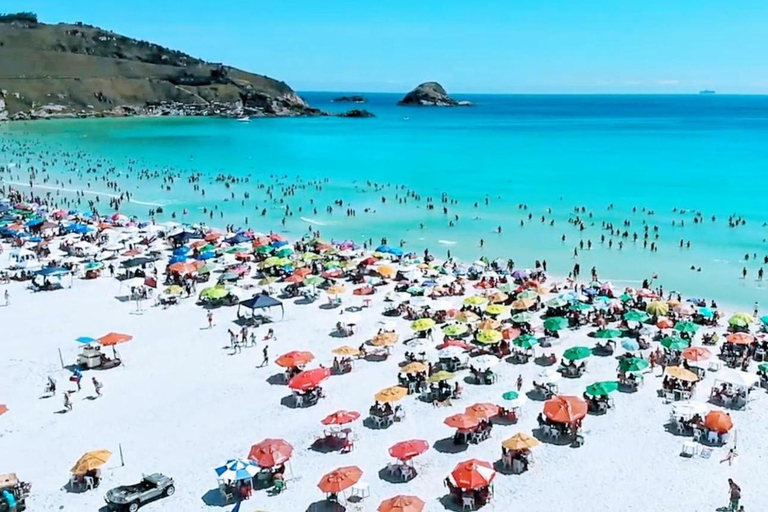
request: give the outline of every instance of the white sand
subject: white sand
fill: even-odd
[[[233,457],[246,457],[251,445],[269,436],[287,439],[295,448],[287,492],[272,498],[260,490],[240,509],[244,511],[301,512],[325,497],[316,486],[321,475],[341,465],[359,465],[372,492],[358,510],[374,511],[381,500],[399,494],[416,494],[426,501],[428,512],[444,510],[440,500],[448,493],[441,483],[457,463],[472,457],[494,462],[500,458],[500,442],[518,431],[531,432],[543,404],[529,401],[519,425],[495,427],[491,439],[457,454],[444,454],[432,448],[414,461],[419,474],[410,484],[387,484],[377,473],[391,460],[386,449],[397,441],[423,437],[432,444],[453,434],[442,419],[478,401],[502,402],[501,393],[512,388],[519,372],[523,374],[526,391],[540,368],[532,363],[523,366],[500,363],[501,380],[494,386],[464,385],[465,395],[450,408],[434,408],[409,396],[401,402],[407,413],[406,421],[381,431],[367,429],[360,420],[352,425],[360,440],[352,454],[323,454],[308,450],[315,435],[323,433],[322,417],[338,409],[354,409],[365,417],[377,390],[397,383],[397,366],[406,348],[398,344],[388,362],[359,362],[352,374],[332,377],[324,386],[327,397],[314,407],[295,410],[280,404],[290,393],[285,385],[270,385],[266,379],[281,370],[273,364],[258,370],[262,347],[244,349],[240,355],[229,355],[227,328],[234,328],[235,307],[215,310],[215,328],[205,329],[205,311],[188,299],[167,310],[149,307],[143,314],[135,314],[135,304],[117,301],[119,282],[107,277],[93,281],[76,280],[72,289],[34,294],[16,282],[0,288],[11,292],[11,306],[0,308],[1,325],[0,400],[11,410],[0,418],[0,473],[13,471],[33,485],[29,511],[95,511],[104,504],[103,495],[111,487],[136,481],[142,473],[161,471],[176,479],[177,494],[144,507],[148,511],[231,510],[206,506],[202,497],[218,486],[213,469]],[[718,463],[728,448],[716,448],[709,459],[679,457],[682,439],[664,431],[671,407],[655,395],[662,379],[650,377],[636,395],[615,393],[616,409],[603,416],[585,418],[586,445],[578,449],[545,444],[535,449],[535,467],[519,476],[498,475],[495,481],[496,500],[482,510],[531,512],[557,510],[622,511],[711,511],[726,504],[729,476],[742,486],[746,511],[768,511],[768,495],[763,484],[768,455],[768,418],[764,391],[758,390],[746,411],[732,412],[737,431],[739,457],[732,467]],[[384,294],[379,293],[353,338],[340,339],[329,337],[339,311],[319,309],[322,300],[309,306],[286,303],[285,320],[273,324],[278,340],[270,343],[271,358],[294,349],[311,350],[317,357],[316,363],[331,364],[331,349],[346,343],[355,347],[375,333]],[[62,415],[62,390],[74,388],[59,362],[59,349],[66,363],[73,363],[80,346],[72,340],[83,335],[97,337],[112,331],[131,333],[135,340],[117,347],[126,365],[112,370],[84,372],[83,391],[74,395],[74,411]],[[104,482],[98,490],[76,495],[63,491],[72,465],[85,451],[108,448],[114,454],[103,470]],[[585,378],[560,381],[561,393],[580,395],[588,383],[615,378],[616,359],[592,357]],[[585,332],[566,334],[556,353],[575,344],[594,345]],[[57,379],[60,388],[55,398],[40,399],[48,374]],[[104,383],[104,397],[91,401],[93,374]],[[713,375],[699,385],[697,398],[705,402]],[[401,337],[411,334],[406,320],[395,319]],[[360,297],[346,296],[345,305],[360,304]],[[125,466],[121,468],[118,446],[124,448]],[[260,340],[267,327],[257,330]]]

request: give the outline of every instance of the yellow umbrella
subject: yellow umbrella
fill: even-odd
[[[431,383],[437,383],[439,382],[453,379],[456,376],[452,373],[444,370],[441,370],[431,375],[428,380]]]
[[[483,344],[490,344],[499,343],[503,338],[502,332],[495,330],[479,330],[476,336],[477,341]]]
[[[485,312],[491,315],[500,315],[505,313],[509,311],[508,307],[498,304],[492,304],[486,307]]]
[[[381,347],[391,346],[397,343],[398,337],[397,333],[391,332],[384,332],[374,336],[371,341],[371,345]]]
[[[346,345],[332,350],[333,354],[345,356],[357,356],[361,352],[357,348]]]
[[[424,373],[428,371],[428,367],[424,363],[418,362],[413,362],[408,364],[400,369],[400,373],[413,374]]]
[[[78,460],[72,468],[71,472],[76,475],[82,475],[104,465],[109,459],[111,455],[111,452],[107,450],[97,450],[95,451],[87,452]]]
[[[330,295],[337,295],[341,294],[345,292],[345,288],[342,284],[338,284],[330,287],[326,290],[326,293]]]
[[[652,301],[647,306],[646,310],[649,314],[657,316],[661,316],[666,315],[669,311],[669,306],[666,302],[662,301]]]
[[[377,402],[387,403],[396,402],[404,398],[408,394],[408,390],[406,388],[399,386],[391,386],[393,387],[386,388],[376,393],[375,398]]]
[[[471,296],[465,299],[464,298],[463,304],[465,305],[474,306],[478,306],[484,304],[488,301],[485,297],[476,295],[475,296]]]
[[[502,446],[510,450],[525,450],[533,448],[541,444],[536,438],[524,433],[519,433],[502,442]]]
[[[530,298],[522,298],[514,301],[511,305],[512,309],[521,310],[526,310],[530,308],[535,304],[535,300]]]
[[[177,285],[172,285],[165,289],[164,293],[167,295],[181,295],[184,293],[184,289],[181,286]]]
[[[411,328],[416,332],[420,332],[428,330],[434,327],[436,323],[433,319],[429,318],[422,318],[415,321],[411,324]]]
[[[396,275],[396,269],[390,266],[383,265],[376,268],[376,272],[383,277],[391,279]]]
[[[699,379],[697,375],[691,371],[681,367],[678,366],[666,367],[666,375],[683,381],[690,382],[697,382]]]

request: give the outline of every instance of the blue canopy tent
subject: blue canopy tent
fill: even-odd
[[[251,310],[252,317],[255,315],[256,310],[267,309],[279,306],[281,309],[283,319],[284,317],[284,307],[281,301],[265,293],[260,293],[251,298],[241,301],[238,306],[238,317],[240,317],[240,306]]]

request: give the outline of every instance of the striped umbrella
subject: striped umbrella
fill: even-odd
[[[238,459],[233,459],[226,462],[226,464],[215,469],[217,474],[220,479],[229,481],[248,480],[256,476],[259,471],[259,466],[253,461]]]

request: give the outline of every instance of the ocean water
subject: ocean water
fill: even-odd
[[[304,93],[308,102],[328,112],[364,107],[378,116],[372,119],[315,118],[253,120],[250,124],[220,119],[123,119],[13,123],[0,126],[0,165],[14,164],[3,177],[7,183],[27,183],[30,165],[48,171],[38,175],[38,192],[72,197],[71,192],[52,190],[59,187],[107,194],[105,175],[133,194],[134,202],[124,204],[121,211],[144,216],[153,205],[164,206],[159,220],[181,219],[251,227],[260,231],[280,230],[295,238],[314,228],[327,238],[380,242],[382,237],[420,253],[426,248],[438,256],[513,258],[519,267],[531,267],[536,259],[547,260],[549,271],[565,277],[577,261],[584,277],[594,265],[602,278],[623,286],[635,286],[655,273],[663,287],[749,308],[755,300],[768,305],[767,290],[756,277],[766,255],[768,160],[768,96],[559,96],[499,95],[457,96],[477,103],[471,108],[420,108],[395,106],[398,94],[366,94],[366,105],[337,104],[330,101],[341,93]],[[170,191],[163,189],[161,180],[136,178],[143,169],[164,172],[171,169],[180,174]],[[600,226],[607,221],[620,228],[627,221],[627,232],[639,234],[639,242],[612,236]],[[643,224],[648,224],[658,252],[642,248]],[[220,174],[249,179],[230,187],[215,181]],[[185,179],[192,173],[200,173],[204,198]],[[583,207],[584,231],[568,222]],[[743,218],[747,224],[729,228],[731,215]],[[448,214],[443,214],[441,195],[449,197]],[[294,194],[284,193],[283,187],[301,184]],[[329,213],[325,207],[338,200],[344,202]],[[574,258],[574,249],[582,240],[586,246]],[[702,212],[703,222],[694,224],[694,212]],[[283,221],[286,204],[294,213]],[[355,208],[356,216],[344,215],[347,208]],[[213,219],[203,208],[216,208]],[[743,266],[749,271],[746,279],[740,279]],[[275,185],[270,198],[264,186]],[[104,196],[100,210],[108,211]],[[680,239],[691,245],[680,249]]]

